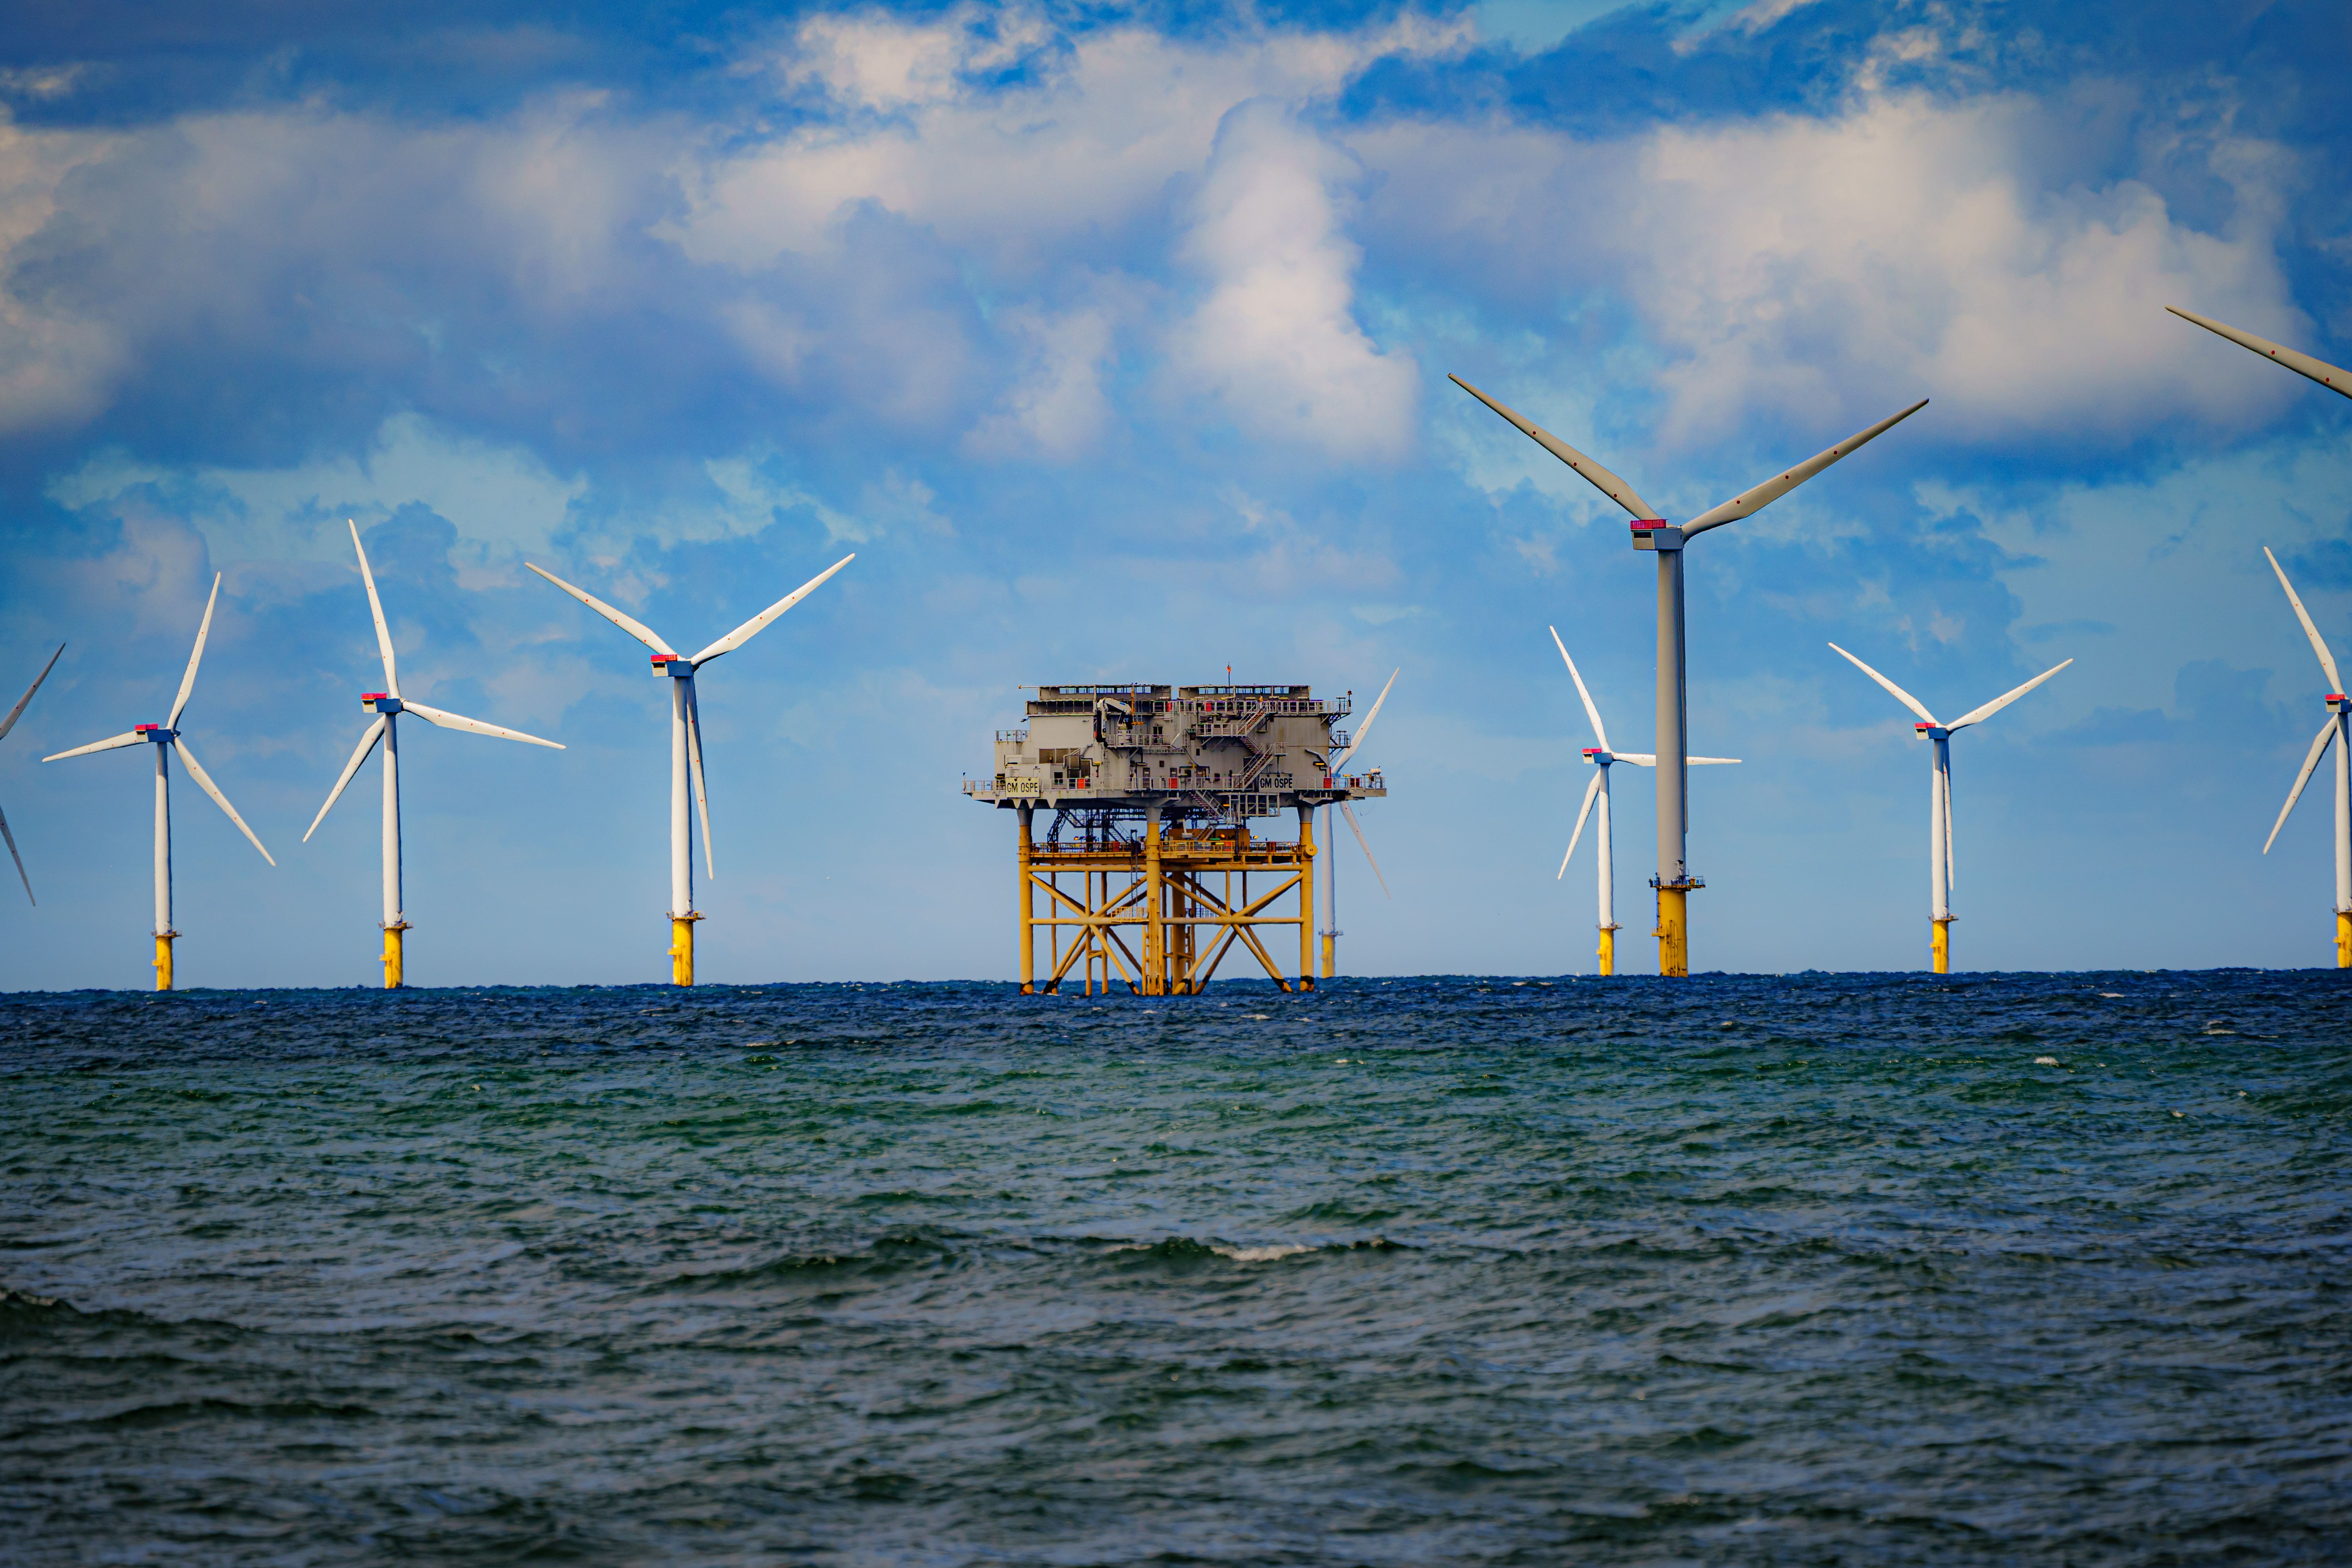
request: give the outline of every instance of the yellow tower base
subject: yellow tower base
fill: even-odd
[[[2338,911],[2336,915],[2336,958],[2338,968],[2352,968],[2352,911]]]
[[[1599,942],[1597,950],[1598,973],[1603,976],[1614,975],[1614,932],[1617,928],[1612,926],[1599,929]]]
[[[1941,974],[1949,973],[1949,946],[1948,929],[1951,916],[1932,921],[1931,953],[1933,973]]]
[[[1336,977],[1336,936],[1327,931],[1321,937],[1321,974],[1324,979],[1328,979]]]
[[[690,987],[694,983],[694,923],[701,917],[696,913],[682,917],[672,917],[673,942],[668,952],[672,962],[673,984]]]
[[[1688,974],[1686,912],[1686,889],[1661,887],[1657,890],[1658,922],[1654,934],[1659,943],[1659,970],[1662,976],[1683,977]]]
[[[403,921],[383,927],[383,947],[382,961],[384,972],[383,984],[385,989],[400,988],[404,981],[403,932],[410,927]]]
[[[155,990],[169,991],[173,988],[173,943],[177,932],[164,932],[155,935],[155,955],[153,965],[156,974]]]
[[[1021,842],[1022,894],[1021,970],[1040,993],[1059,994],[1066,984],[1086,996],[1108,992],[1114,985],[1141,995],[1198,994],[1228,955],[1241,952],[1284,990],[1312,990],[1312,841],[1285,842],[1254,837],[1244,826],[1174,826],[1148,823],[1139,843],[1117,837],[1066,847]],[[1275,955],[1290,928],[1298,929],[1298,972],[1294,981]],[[1041,966],[1036,950],[1041,934],[1048,946]],[[1040,894],[1049,913],[1034,912]]]

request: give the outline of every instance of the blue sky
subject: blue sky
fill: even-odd
[[[2352,405],[2161,312],[2174,302],[2352,363],[2352,20],[2339,5],[1633,5],[1496,0],[1475,6],[812,7],[272,5],[26,6],[0,44],[0,674],[9,702],[61,637],[70,647],[0,757],[0,794],[42,903],[0,908],[0,988],[144,984],[149,786],[142,752],[41,766],[39,755],[163,716],[214,571],[226,584],[186,733],[280,862],[273,871],[194,790],[174,802],[184,984],[346,984],[377,973],[373,791],[298,842],[362,724],[354,697],[379,683],[344,518],[366,534],[415,697],[566,742],[562,753],[408,727],[410,977],[421,984],[651,982],[667,942],[665,694],[635,645],[523,571],[531,559],[698,647],[854,548],[855,565],[702,681],[719,876],[703,889],[702,974],[724,981],[1011,974],[1010,826],[959,794],[1032,682],[1241,677],[1367,692],[1404,669],[1371,747],[1393,793],[1364,814],[1395,900],[1344,849],[1342,966],[1352,972],[1590,972],[1591,873],[1554,879],[1592,743],[1544,627],[1558,624],[1628,750],[1650,743],[1651,572],[1607,501],[1446,383],[1456,372],[1601,458],[1673,516],[1688,516],[1922,395],[1930,408],[1760,517],[1698,541],[1690,557],[1693,745],[1747,761],[1694,781],[1696,968],[1916,968],[1926,952],[1926,755],[1904,712],[1824,646],[1847,646],[1939,710],[1967,708],[2070,656],[2069,670],[1955,746],[1958,962],[1990,968],[2321,963],[2332,958],[2326,799],[2310,795],[2267,858],[2257,853],[2319,715],[2323,681],[2258,549],[2276,549],[2338,651],[2352,655]],[[1651,807],[1643,779],[1618,790],[1626,967],[1645,969]]]

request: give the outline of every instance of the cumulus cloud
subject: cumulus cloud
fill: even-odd
[[[569,365],[544,352],[548,337],[636,312],[661,294],[663,261],[631,238],[659,203],[660,127],[626,127],[605,116],[593,95],[557,95],[499,119],[460,124],[415,124],[306,104],[179,117],[127,132],[62,131],[0,144],[0,184],[10,187],[0,314],[9,380],[42,400],[16,418],[85,421],[131,406],[145,426],[220,458],[286,459],[284,446],[324,438],[362,443],[401,405],[434,405],[462,419],[510,415],[597,378],[582,369],[631,337],[573,339]],[[575,439],[593,434],[584,418],[626,417],[644,405],[583,397],[569,407]]]
[[[1410,443],[1418,377],[1410,357],[1377,349],[1349,312],[1360,251],[1345,235],[1335,186],[1353,172],[1342,156],[1274,105],[1251,103],[1228,117],[1180,255],[1209,280],[1208,294],[1171,337],[1171,355],[1181,384],[1214,400],[1244,428],[1318,446],[1337,457],[1395,459]]]
[[[76,168],[112,154],[122,139],[106,134],[24,132],[0,110],[0,434],[75,424],[97,410],[123,360],[123,345],[104,321],[55,302],[37,282],[15,276],[7,262],[57,216],[59,186]]]
[[[2229,424],[2242,418],[2248,381],[2180,374],[2185,344],[2161,307],[2177,301],[2292,336],[2304,327],[2289,302],[2273,241],[2279,205],[2261,183],[2261,158],[2246,153],[2239,216],[2226,233],[2205,233],[2177,219],[2154,188],[2134,178],[2055,190],[2036,188],[2032,141],[2040,111],[2028,100],[2002,94],[1951,105],[1916,96],[1874,100],[1831,121],[1789,117],[1704,130],[1664,129],[1643,142],[1629,229],[1645,240],[1625,282],[1657,342],[1682,359],[1665,375],[1675,397],[1673,433],[1688,439],[1773,404],[1841,409],[1850,423],[1874,411],[1844,388],[1935,395],[1945,426],[1975,437],[2056,428],[2127,439],[2153,420],[2183,415]]]
[[[216,563],[347,560],[346,517],[368,525],[420,505],[452,523],[461,581],[509,577],[520,552],[547,548],[589,486],[583,475],[558,476],[527,448],[473,438],[408,413],[387,420],[364,449],[280,467],[165,466],[141,461],[117,449],[98,453],[47,485],[47,498],[71,511],[121,515],[133,504],[151,507],[163,499],[200,534]]]
[[[2247,363],[2198,375],[2161,304],[2180,301],[2284,338],[2305,334],[2277,260],[2283,155],[2227,130],[2210,139],[2201,173],[2232,194],[2221,220],[2189,222],[2121,154],[2087,177],[2050,158],[2051,112],[2024,94],[1868,90],[1836,112],[1672,122],[1601,142],[1502,117],[1348,121],[1339,95],[1380,59],[1441,60],[1464,47],[1464,27],[1412,17],[1362,28],[1170,35],[1133,22],[1068,33],[1031,10],[966,7],[910,21],[871,12],[810,16],[736,62],[759,92],[745,118],[696,123],[584,90],[552,91],[498,117],[409,124],[312,103],[184,117],[132,132],[0,132],[0,431],[72,427],[102,416],[126,387],[202,442],[342,420],[347,450],[406,405],[456,423],[487,416],[573,462],[591,451],[695,445],[713,458],[769,439],[778,415],[963,440],[966,453],[1076,461],[1119,422],[1120,370],[1155,354],[1179,400],[1260,440],[1356,461],[1409,446],[1428,314],[1365,294],[1396,277],[1505,308],[1537,353],[1557,358],[1560,306],[1606,300],[1650,357],[1608,367],[1664,405],[1611,399],[1675,447],[1707,441],[1754,416],[1848,427],[1925,392],[1945,439],[2132,438],[2155,420],[2246,423],[2287,395]],[[253,365],[214,399],[175,392],[225,362]]]
[[[820,82],[832,100],[887,116],[824,116],[771,137],[742,137],[730,127],[706,155],[679,167],[688,210],[663,229],[692,258],[756,269],[783,253],[820,251],[844,212],[868,204],[914,221],[1009,269],[1050,263],[1070,245],[1095,251],[1162,218],[1169,182],[1197,174],[1210,160],[1223,116],[1255,98],[1297,104],[1338,93],[1367,63],[1391,54],[1433,55],[1460,47],[1465,27],[1412,17],[1362,30],[1256,32],[1192,41],[1135,24],[1110,26],[1044,46],[1032,13],[963,8],[937,22],[911,23],[877,15],[810,19],[777,51],[771,68],[787,88]],[[1029,68],[1010,85],[980,80],[1018,56]]]
[[[2241,426],[2275,409],[2285,392],[2239,365],[2214,376],[2186,372],[2187,342],[2160,307],[2177,301],[2289,339],[2309,331],[2291,302],[2277,251],[2284,160],[2259,141],[2218,137],[2204,167],[2233,195],[2226,223],[2202,227],[2174,213],[2153,183],[2124,174],[2097,181],[2061,174],[2048,109],[2019,94],[1864,96],[1840,112],[1665,125],[1601,142],[1529,126],[1394,122],[1357,132],[1349,146],[1384,178],[1367,234],[1400,258],[1463,281],[1519,317],[1549,300],[1606,299],[1631,316],[1666,400],[1659,432],[1674,447],[1706,442],[1760,414],[1854,427],[1919,395],[1937,398],[1935,430],[1965,442],[2091,437],[2102,443],[2131,441],[2155,423],[2178,418]],[[1605,344],[1578,343],[1593,374]]]
[[[1024,342],[1024,365],[1001,410],[985,416],[966,437],[967,449],[982,456],[1036,455],[1054,459],[1073,458],[1093,444],[1108,425],[1113,415],[1104,380],[1115,347],[1110,312],[1094,306],[1056,313],[1035,306],[1019,306],[1002,314],[1000,329]]]

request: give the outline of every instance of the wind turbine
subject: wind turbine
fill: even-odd
[[[1589,817],[1598,803],[1599,816],[1596,824],[1598,973],[1604,976],[1614,974],[1614,933],[1618,927],[1613,911],[1613,838],[1609,768],[1618,761],[1643,767],[1656,767],[1655,754],[1612,752],[1597,708],[1555,627],[1548,627],[1569,669],[1599,744],[1582,753],[1597,771],[1586,791],[1572,836],[1555,880],[1562,879]],[[1740,759],[1686,757],[1686,763],[1695,765],[1737,764]]]
[[[2325,699],[2330,712],[2314,741],[2263,851],[2267,854],[2331,742],[2336,743],[2334,826],[2336,950],[2338,968],[2352,968],[2352,698],[2348,698],[2330,651],[2277,561],[2265,545],[2264,551],[2327,678],[2331,690]]]
[[[1935,973],[1949,972],[1948,924],[1955,919],[1948,906],[1954,868],[1950,805],[1949,738],[1956,731],[1983,721],[2055,675],[2073,662],[2071,658],[1947,724],[1940,722],[1914,697],[1843,647],[1832,642],[1831,647],[1919,717],[1914,731],[1933,742],[1931,756],[1930,826],[1932,964]]]
[[[154,747],[154,813],[153,874],[156,990],[168,991],[173,987],[173,942],[179,933],[172,927],[171,828],[169,808],[169,755],[175,749],[190,776],[215,801],[272,867],[275,860],[197,762],[177,727],[192,692],[215,606],[221,578],[217,573],[192,653],[167,720],[163,725],[142,724],[127,732],[44,758],[45,763],[148,742]]]
[[[1336,913],[1337,855],[1331,816],[1334,803],[1326,802],[1322,842],[1334,847],[1327,852],[1326,889],[1326,927],[1322,933],[1322,977],[1328,979],[1336,977],[1336,940],[1339,933]],[[1401,669],[1394,671],[1347,748],[1330,760],[1328,771],[1335,779],[1343,773],[1345,765],[1362,746]],[[1337,809],[1343,816],[1372,868],[1385,897],[1391,897],[1367,840],[1347,801],[1338,801]]]
[[[361,693],[361,705],[375,713],[303,839],[306,844],[377,743],[383,744],[382,872],[384,988],[399,988],[404,983],[404,931],[411,927],[404,918],[402,879],[397,715],[408,711],[434,725],[558,749],[561,744],[403,699],[400,691],[393,645],[372,573],[353,521],[347,520],[365,586],[384,676],[385,690]]]
[[[1926,398],[1807,460],[1675,528],[1616,475],[1455,375],[1449,377],[1631,513],[1633,547],[1657,552],[1656,741],[1664,762],[1657,770],[1657,903],[1661,975],[1687,975],[1686,894],[1705,882],[1688,874],[1686,857],[1687,782],[1687,720],[1685,670],[1685,592],[1683,552],[1688,539],[1722,524],[1748,517],[1927,405]]]
[[[2315,741],[2264,848],[2265,855],[2331,741],[2337,742],[2335,816],[2336,929],[2338,968],[2352,968],[2352,763],[2347,763],[2347,749],[2352,747],[2352,706],[2331,655],[2307,612],[2267,547],[2263,548],[2326,674],[2331,690],[2326,699],[2331,714]],[[2264,356],[2347,397],[2352,397],[2352,374],[2315,358],[2192,312],[2168,306],[2172,313]]]
[[[49,662],[41,667],[41,673],[33,678],[33,684],[25,688],[25,695],[16,699],[16,706],[8,710],[8,717],[0,720],[0,740],[5,740],[25,713],[25,705],[33,700],[33,693],[39,690],[66,651],[66,644],[59,643],[56,653],[49,655]],[[8,814],[0,811],[0,837],[8,840],[8,858],[16,862],[16,879],[25,884],[25,895],[37,908],[42,900],[33,898],[33,879],[25,875],[25,857],[16,853],[16,836],[8,831]]]
[[[694,923],[703,917],[693,910],[688,790],[690,771],[692,814],[699,818],[708,874],[714,878],[695,678],[697,668],[739,647],[855,559],[854,552],[690,658],[677,654],[654,631],[595,597],[526,561],[526,566],[652,649],[653,672],[671,679],[671,787],[670,823],[672,979],[678,985],[693,984]]]

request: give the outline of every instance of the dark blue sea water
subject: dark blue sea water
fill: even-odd
[[[2334,973],[1345,982],[1309,998],[1236,984],[1191,1001],[1024,999],[1000,985],[32,995],[0,998],[0,1559],[15,1563],[2154,1563],[2346,1562],[2352,1549],[2352,986]]]

